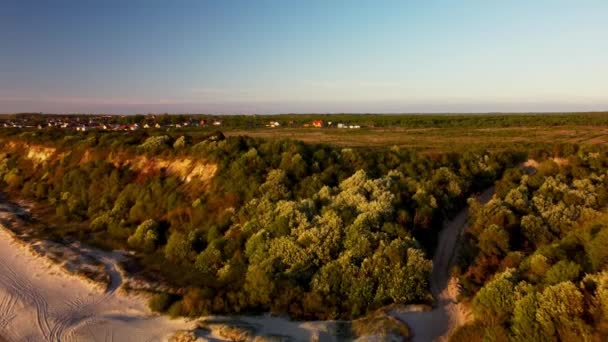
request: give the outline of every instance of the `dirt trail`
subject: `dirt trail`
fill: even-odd
[[[466,207],[450,221],[445,224],[440,234],[436,253],[433,259],[433,269],[430,281],[431,291],[436,300],[436,305],[432,311],[395,313],[396,316],[408,323],[414,333],[414,342],[445,341],[450,331],[465,322],[467,314],[462,305],[457,303],[458,288],[455,279],[450,279],[450,270],[458,249],[458,241],[467,224],[468,210]],[[491,187],[478,196],[480,203],[487,203],[492,197],[495,189]]]

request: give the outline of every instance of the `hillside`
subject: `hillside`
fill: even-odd
[[[4,138],[0,175],[6,191],[14,197],[31,199],[36,203],[34,212],[42,222],[38,233],[58,239],[74,239],[106,248],[131,250],[135,253],[134,261],[126,267],[142,277],[168,283],[178,289],[172,294],[159,293],[155,308],[173,315],[195,315],[254,311],[284,313],[301,318],[354,318],[391,303],[423,303],[432,301],[428,283],[433,252],[441,223],[463,207],[468,196],[488,186],[520,158],[514,153],[475,152],[429,156],[397,148],[378,150],[357,150],[279,140],[268,141],[243,137],[230,137],[224,140],[195,140],[185,137],[90,133],[85,136],[51,136],[39,131]]]

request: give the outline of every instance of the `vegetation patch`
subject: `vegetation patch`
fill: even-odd
[[[168,135],[149,135],[144,132],[117,133],[83,132],[68,136],[51,130],[30,132],[15,137],[10,130],[0,132],[15,146],[0,159],[0,178],[7,193],[36,201],[34,212],[46,223],[34,232],[57,239],[80,240],[103,248],[128,250],[132,253],[125,288],[138,288],[175,295],[168,305],[162,301],[151,303],[155,310],[164,310],[174,316],[193,316],[250,312],[269,312],[305,319],[355,318],[388,304],[429,303],[428,278],[437,231],[441,223],[463,207],[468,196],[490,185],[507,168],[518,162],[521,156],[516,153],[478,151],[461,154],[426,155],[403,149],[366,150],[307,144],[289,140],[265,140],[243,137]],[[40,145],[56,150],[42,168],[26,155],[28,147]]]
[[[519,170],[509,170],[497,184],[497,196],[485,205],[472,204],[471,224],[467,232],[467,244],[462,255],[460,280],[466,297],[471,298],[475,321],[456,332],[451,339],[458,341],[474,339],[544,341],[605,340],[608,336],[604,288],[608,282],[607,270],[608,260],[605,245],[608,235],[608,216],[606,212],[608,201],[608,161],[606,151],[597,149],[579,149],[562,158],[550,158],[538,164],[536,173],[526,175]]]
[[[409,327],[406,323],[395,317],[380,313],[377,313],[352,321],[352,332],[354,337],[361,341],[403,341],[408,340],[412,337],[412,333]]]

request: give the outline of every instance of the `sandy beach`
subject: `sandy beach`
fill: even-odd
[[[58,266],[32,253],[29,247],[16,239],[4,226],[0,225],[0,334],[5,341],[163,341],[168,335],[179,329],[191,328],[193,324],[181,319],[174,320],[151,313],[147,306],[144,298],[121,293],[122,276],[111,258],[99,258],[105,264],[110,278],[110,284],[106,290],[102,289],[66,272]],[[2,211],[3,216],[9,213]]]

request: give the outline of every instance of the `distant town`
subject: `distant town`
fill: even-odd
[[[237,116],[217,117],[202,115],[169,115],[165,114],[131,115],[90,115],[72,114],[68,115],[52,114],[8,114],[0,116],[0,127],[7,128],[54,129],[64,129],[80,131],[96,130],[119,131],[134,131],[142,129],[169,129],[213,127],[228,126],[226,127],[263,128],[296,127],[315,128],[360,129],[362,125],[346,122],[340,122],[324,120],[311,120],[305,121],[288,118],[284,120],[269,119],[264,116]]]
[[[33,129],[51,129],[82,131],[126,131],[149,130],[234,130],[239,131],[287,129],[331,129],[337,131],[351,131],[359,129],[390,128],[447,128],[468,127],[485,128],[530,126],[528,127],[571,125],[587,125],[591,126],[608,125],[608,112],[583,112],[579,113],[490,113],[485,115],[452,113],[430,114],[373,114],[369,113],[355,114],[350,113],[320,114],[217,115],[207,114],[135,114],[129,115],[107,114],[66,114],[34,113],[0,114],[0,128]]]

